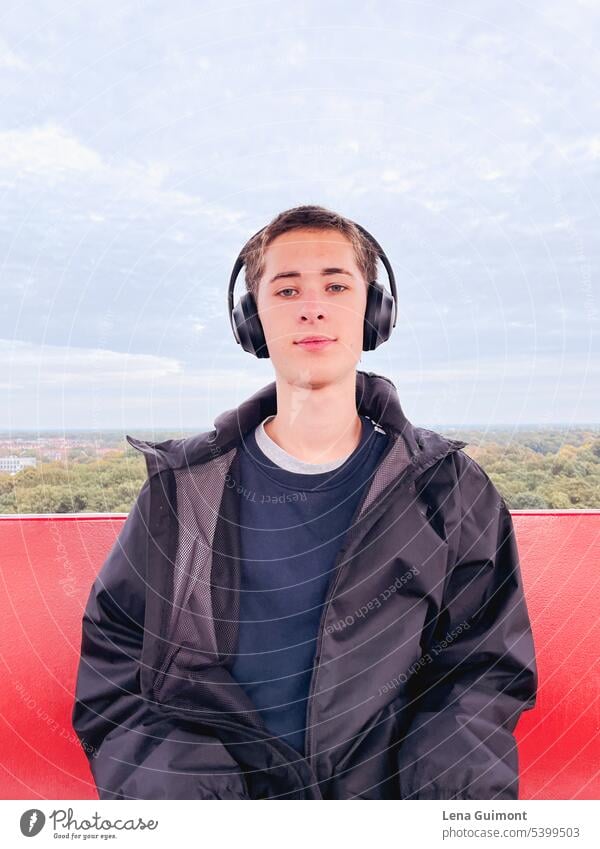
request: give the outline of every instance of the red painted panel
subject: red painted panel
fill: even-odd
[[[561,514],[513,514],[521,561],[526,597],[534,635],[540,680],[537,706],[523,715],[517,728],[521,768],[521,798],[542,799],[596,799],[600,798],[600,537],[600,512],[581,511]]]
[[[70,722],[76,671],[79,657],[82,613],[94,578],[121,528],[125,517],[22,517],[0,518],[0,545],[3,555],[0,565],[0,619],[2,626],[0,649],[3,683],[0,693],[0,798],[80,799],[98,798],[88,766]],[[534,632],[540,677],[537,708],[524,714],[517,728],[521,768],[520,795],[522,799],[598,799],[600,794],[600,716],[598,650],[600,643],[600,569],[600,511],[513,513],[529,612]]]
[[[2,624],[0,647],[3,681],[0,696],[0,798],[94,799],[97,795],[88,764],[71,724],[71,712],[81,637],[81,618],[92,583],[124,521],[123,517],[99,519],[49,518],[45,520],[22,518],[0,519],[0,549],[3,553],[0,576],[0,620]]]

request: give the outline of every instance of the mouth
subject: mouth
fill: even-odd
[[[315,336],[313,337],[307,337],[294,343],[305,350],[320,350],[334,343],[336,340],[332,338],[320,336]]]

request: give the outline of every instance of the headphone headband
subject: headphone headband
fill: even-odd
[[[394,273],[390,263],[383,249],[374,237],[366,229],[356,222],[347,219],[357,227],[365,237],[369,239],[376,251],[386,270],[394,303],[396,307],[394,314],[394,319],[392,325],[392,329],[396,324],[398,311],[397,306],[398,302],[396,285]],[[240,272],[245,263],[242,255],[247,244],[253,239],[265,230],[268,225],[266,225],[250,237],[240,252],[234,266],[230,278],[228,290],[228,311],[229,319],[235,336],[236,332],[233,319],[234,302],[234,291],[236,282]],[[369,285],[373,281],[367,281]]]

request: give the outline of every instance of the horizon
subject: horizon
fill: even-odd
[[[520,430],[526,430],[531,428],[542,429],[566,429],[575,430],[600,429],[600,422],[585,422],[581,423],[563,422],[539,423],[534,422],[517,424],[511,423],[480,423],[460,424],[445,422],[447,423],[435,423],[435,427],[467,430],[472,429],[503,430],[507,429]],[[126,434],[133,430],[141,430],[157,432],[177,430],[195,432],[204,432],[214,429],[212,425],[200,429],[163,426],[150,429],[147,425],[125,427],[123,430],[110,427],[96,429],[92,428],[76,427],[67,429],[51,428],[36,429],[32,428],[19,428],[12,431],[5,429],[0,429],[0,434],[35,433],[41,434],[48,433],[107,433]],[[427,424],[417,426],[427,427]]]

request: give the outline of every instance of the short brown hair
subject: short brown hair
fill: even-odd
[[[277,236],[295,229],[306,229],[321,230],[334,229],[344,234],[352,244],[354,248],[357,265],[368,284],[377,279],[377,264],[378,252],[372,243],[358,228],[353,222],[333,211],[318,205],[302,205],[281,212],[270,222],[262,232],[250,239],[244,247],[241,254],[245,264],[245,281],[247,290],[257,297],[259,282],[265,271],[265,250]]]

